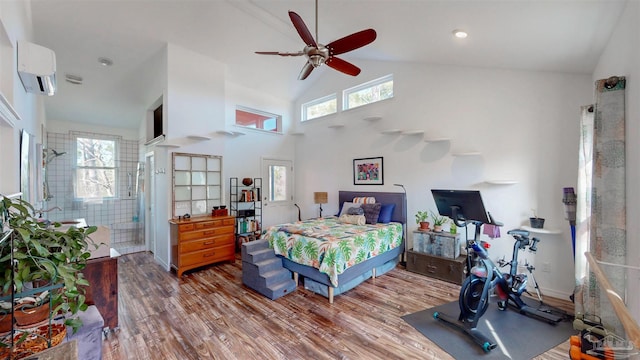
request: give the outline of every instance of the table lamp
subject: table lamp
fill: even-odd
[[[314,192],[314,203],[320,205],[319,209],[320,213],[320,218],[322,218],[322,204],[326,204],[328,201],[328,193],[326,192]]]

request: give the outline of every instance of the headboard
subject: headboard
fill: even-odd
[[[352,201],[354,197],[375,197],[377,203],[381,203],[388,204],[393,203],[395,206],[391,219],[394,222],[398,222],[404,224],[406,227],[407,220],[406,207],[405,209],[406,194],[398,192],[375,192],[353,191],[339,191],[339,204]]]

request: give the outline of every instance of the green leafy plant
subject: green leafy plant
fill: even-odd
[[[431,211],[431,216],[432,222],[434,226],[441,226],[447,223],[449,219],[448,217],[442,216],[435,212]]]
[[[0,249],[0,286],[1,294],[8,294],[12,290],[16,293],[18,302],[22,299],[21,292],[36,294],[26,286],[35,287],[39,283],[46,283],[42,290],[49,291],[53,314],[73,314],[86,310],[88,306],[85,302],[85,294],[88,283],[81,271],[86,267],[87,259],[91,256],[87,239],[89,235],[97,230],[96,226],[85,228],[70,227],[63,232],[60,223],[47,224],[34,217],[35,209],[30,203],[19,199],[11,199],[3,196],[0,200],[0,213],[8,228],[13,230],[12,241],[6,241]],[[83,324],[77,316],[65,319],[65,324],[72,327],[74,332]],[[13,254],[13,264],[10,263]]]
[[[416,220],[416,224],[420,224],[422,222],[426,222],[429,216],[429,213],[426,211],[418,211],[415,215]]]

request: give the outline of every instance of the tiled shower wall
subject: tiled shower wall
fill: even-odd
[[[118,168],[119,188],[119,198],[114,200],[94,201],[83,202],[74,199],[73,182],[73,173],[75,157],[73,153],[74,147],[72,134],[53,133],[49,132],[47,136],[47,148],[66,153],[53,159],[45,166],[45,177],[51,199],[44,202],[44,208],[60,207],[63,211],[53,210],[47,213],[46,217],[53,221],[57,221],[80,218],[85,218],[88,225],[103,225],[109,227],[111,231],[111,247],[117,250],[122,254],[146,250],[144,238],[144,217],[140,215],[139,203],[142,195],[136,193],[136,178],[138,171],[138,141],[119,139],[119,158],[116,163]],[[87,133],[78,133],[89,137],[103,134]]]

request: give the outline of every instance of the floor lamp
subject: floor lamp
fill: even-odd
[[[403,211],[405,219],[405,223],[403,225],[403,251],[401,261],[401,265],[405,266],[406,268],[406,252],[407,230],[406,228],[407,224],[406,225],[407,218],[407,201],[406,190],[403,184],[392,184],[395,186],[401,187],[405,195],[404,197],[403,206]]]

